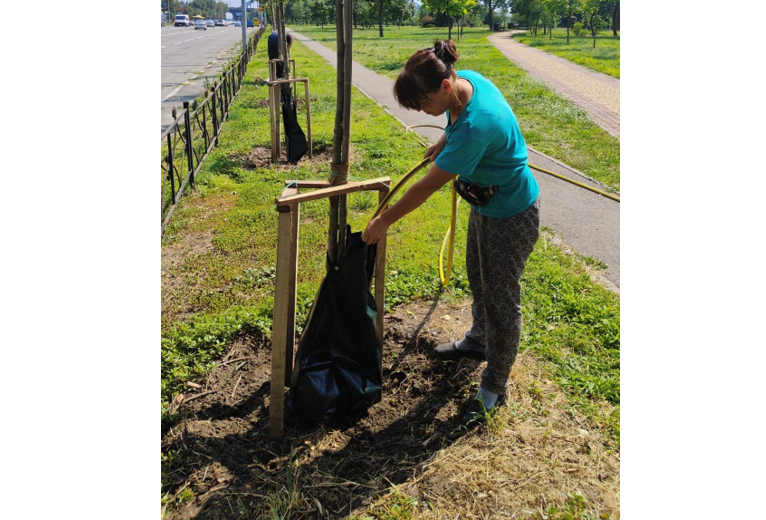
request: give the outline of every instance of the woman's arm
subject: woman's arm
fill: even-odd
[[[456,174],[448,173],[432,163],[425,176],[412,185],[398,201],[368,223],[367,227],[361,238],[366,244],[374,244],[385,237],[389,226],[417,208],[435,192],[444,185],[455,178]]]

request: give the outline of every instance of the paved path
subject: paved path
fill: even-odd
[[[505,56],[534,77],[540,80],[559,93],[572,101],[589,114],[594,122],[612,135],[619,137],[620,133],[620,80],[604,74],[596,72],[556,56],[520,43],[512,38],[511,34],[518,31],[492,33],[489,39]]]
[[[605,286],[618,293],[620,284],[620,212],[619,203],[603,196],[533,169],[533,173],[541,188],[541,223],[555,232],[558,239],[581,254],[595,258],[607,265],[603,278]],[[352,82],[361,92],[379,104],[406,127],[418,125],[436,125],[443,128],[446,117],[434,117],[420,112],[407,110],[399,107],[393,96],[393,81],[353,61]],[[528,148],[529,163],[601,190],[603,186],[578,171],[529,147]],[[335,68],[337,57],[336,52],[296,32],[289,30],[295,39],[327,60]],[[440,137],[442,130],[428,127],[412,129],[432,142]],[[392,172],[390,176],[394,178],[406,172]]]

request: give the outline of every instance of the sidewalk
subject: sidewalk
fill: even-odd
[[[579,253],[599,260],[608,266],[604,273],[605,285],[619,294],[620,278],[620,210],[619,203],[590,191],[533,169],[533,173],[541,188],[541,225],[551,229],[562,242]],[[406,127],[417,125],[434,125],[444,127],[446,117],[435,117],[419,112],[407,110],[399,107],[393,96],[393,81],[353,61],[352,82],[362,93],[375,101]],[[604,189],[601,185],[577,171],[528,147],[529,163],[598,189]],[[288,28],[295,39],[327,60],[335,68],[337,57],[336,52]],[[427,127],[412,129],[433,143],[442,134],[442,130]],[[406,172],[391,172],[392,180]]]
[[[554,90],[572,101],[588,113],[593,121],[612,135],[619,137],[620,133],[620,80],[586,68],[556,56],[517,42],[511,36],[515,31],[494,33],[488,39],[510,60],[536,78],[545,83]]]

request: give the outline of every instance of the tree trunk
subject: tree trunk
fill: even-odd
[[[448,39],[451,39],[451,35],[452,21],[451,17],[448,17]]]
[[[379,0],[379,14],[378,18],[379,28],[379,33],[380,39],[384,37],[383,27],[384,11],[384,1],[386,0]]]
[[[487,5],[488,5],[489,9],[489,27],[490,31],[492,31],[494,26],[493,25],[493,20],[492,11],[493,13],[492,1],[490,0]]]
[[[613,36],[617,37],[617,33],[620,28],[620,18],[619,5],[619,1],[614,4],[612,11],[612,24]]]
[[[593,48],[595,48],[596,44],[597,28],[595,24],[595,23],[597,16],[596,14],[592,14],[590,20],[591,30],[593,37]]]

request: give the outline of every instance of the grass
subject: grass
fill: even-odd
[[[169,404],[187,382],[207,373],[240,333],[270,338],[273,300],[277,213],[273,201],[281,192],[285,179],[327,179],[335,113],[335,70],[297,41],[291,49],[301,76],[309,77],[315,161],[302,160],[296,167],[260,164],[253,152],[270,147],[267,100],[265,44],[260,46],[250,63],[246,79],[221,134],[218,145],[205,162],[197,179],[197,187],[180,201],[162,241],[161,406],[163,423],[174,423]],[[522,353],[539,359],[545,373],[567,397],[555,408],[582,415],[619,450],[619,298],[594,281],[595,262],[555,246],[550,233],[544,232],[530,259],[523,279],[525,324]],[[530,145],[567,163],[580,156],[579,169],[619,185],[619,142],[593,126],[580,112],[511,65],[486,40],[487,31],[474,31],[457,43],[465,66],[487,74],[509,96]],[[439,292],[438,255],[449,215],[450,193],[446,187],[432,196],[422,207],[389,229],[386,308],[390,309],[416,299],[431,299]],[[424,149],[415,136],[354,88],[352,104],[350,179],[355,180],[389,176],[393,184],[421,158]],[[301,205],[297,324],[299,334],[325,271],[326,232],[328,225],[326,200]],[[389,28],[385,48],[374,31],[355,31],[355,58],[371,68],[389,67],[388,76],[395,75],[394,63],[439,37],[446,37],[446,31]],[[443,301],[466,299],[469,295],[463,258],[468,205],[459,205],[452,280],[442,296]],[[369,514],[375,518],[415,518],[412,502],[395,490],[370,506]],[[286,518],[295,498],[297,475],[287,475],[270,497],[271,515]],[[351,230],[361,231],[377,207],[373,199],[366,194],[351,194],[348,199]],[[292,28],[316,39],[334,40],[334,29]],[[530,383],[529,402],[546,402],[546,391]],[[566,507],[549,511],[549,518],[568,518]],[[503,429],[495,427],[491,433],[502,447]],[[573,494],[571,508],[579,513],[582,502]],[[506,421],[523,420],[511,411],[501,417]],[[543,424],[548,412],[541,409],[535,423]],[[376,39],[381,49],[377,56],[373,51]],[[163,467],[172,454],[163,452]],[[515,448],[509,444],[508,458]]]
[[[506,58],[487,38],[492,32],[481,28],[467,28],[460,39],[452,32],[460,58],[456,65],[457,69],[471,69],[479,72],[495,83],[507,100],[515,113],[527,144],[538,151],[555,158],[616,190],[620,188],[620,141],[593,123],[584,111],[540,82],[532,78]],[[391,79],[395,79],[409,56],[416,50],[432,46],[435,39],[446,39],[448,35],[446,28],[390,27],[384,30],[384,39],[379,38],[377,30],[354,30],[353,51],[355,61]],[[335,50],[335,26],[318,27],[292,24],[289,28]]]
[[[553,54],[596,71],[620,79],[620,36],[613,36],[612,31],[598,31],[595,49],[593,45],[593,37],[589,34],[582,34],[576,37],[570,30],[569,43],[566,37],[566,29],[556,28],[549,34],[543,35],[540,29],[536,37],[528,33],[514,33],[513,38],[520,42],[543,51]]]

